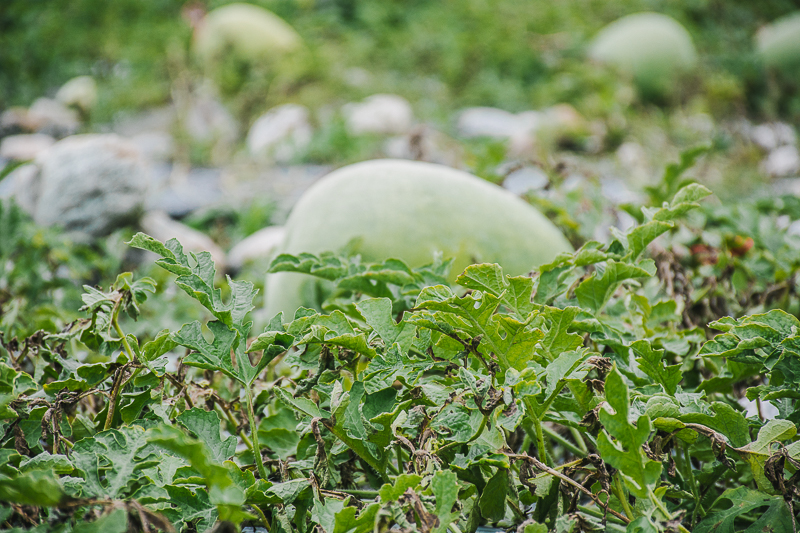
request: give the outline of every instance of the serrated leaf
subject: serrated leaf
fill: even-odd
[[[762,491],[770,493],[774,491],[771,484],[767,478],[764,471],[765,464],[771,453],[771,443],[784,441],[793,438],[797,433],[797,429],[793,423],[787,420],[774,419],[769,421],[760,431],[756,440],[737,450],[750,465],[758,488]]]
[[[397,342],[403,354],[407,352],[411,346],[416,329],[413,325],[407,322],[403,321],[396,323],[392,317],[392,301],[387,298],[372,298],[357,303],[356,306],[366,322],[380,337],[388,348]]]
[[[762,517],[768,515],[777,521],[764,525],[775,526],[782,522],[787,529],[774,529],[770,531],[792,531],[791,516],[783,498],[779,496],[769,496],[763,492],[755,491],[743,486],[732,489],[728,489],[713,503],[712,509],[722,502],[729,501],[732,505],[727,509],[710,513],[708,517],[703,520],[694,528],[693,533],[732,533],[736,532],[735,523],[737,517],[769,505],[769,510],[761,514]],[[745,533],[753,533],[770,530],[763,529],[762,524],[753,524],[747,529]],[[785,508],[785,512],[781,512],[781,507]]]
[[[580,284],[575,290],[575,294],[581,306],[589,309],[596,314],[602,309],[623,281],[651,277],[655,272],[655,266],[651,260],[643,261],[636,265],[625,263],[619,263],[613,260],[608,260],[602,270],[598,266],[598,270]]]
[[[184,364],[210,370],[219,371],[236,380],[241,380],[232,362],[231,351],[237,338],[237,332],[232,330],[219,321],[209,322],[207,326],[214,336],[213,343],[208,343],[202,333],[201,324],[196,321],[182,327],[173,337],[178,344],[195,350],[184,358]]]
[[[236,450],[237,441],[236,437],[230,436],[224,439],[221,436],[221,421],[218,414],[214,411],[207,411],[201,408],[195,407],[180,414],[176,419],[183,427],[192,433],[195,437],[203,442],[211,453],[211,458],[215,461],[221,463],[232,458]]]
[[[85,480],[82,490],[84,497],[120,498],[124,496],[129,485],[143,475],[143,470],[158,463],[157,459],[153,456],[140,457],[139,452],[145,449],[147,442],[144,429],[137,425],[104,431],[90,438],[80,440],[74,445],[70,457],[75,468],[81,471]]]
[[[676,393],[677,387],[683,377],[680,369],[681,365],[677,365],[665,366],[663,360],[664,350],[654,350],[648,340],[639,340],[634,342],[630,346],[633,354],[637,355],[636,360],[639,364],[639,368],[656,382],[661,385],[668,394],[673,395]]]
[[[650,459],[645,455],[642,449],[652,430],[650,419],[643,415],[639,417],[635,425],[629,421],[630,404],[628,387],[619,371],[614,367],[605,380],[605,394],[608,405],[614,410],[613,415],[606,407],[599,412],[599,418],[605,429],[598,435],[597,446],[602,458],[621,472],[628,488],[636,497],[645,498],[658,481],[661,473],[661,464]],[[615,438],[616,442],[612,441],[610,435]]]
[[[241,518],[241,507],[245,501],[245,494],[234,482],[228,469],[220,463],[214,460],[211,452],[203,442],[189,437],[183,432],[172,426],[162,426],[151,429],[147,435],[147,441],[157,445],[183,458],[202,476],[208,491],[209,501],[216,506],[221,517]]]

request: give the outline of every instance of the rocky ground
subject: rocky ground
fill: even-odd
[[[720,166],[711,159],[699,169],[697,177],[713,188],[724,189],[732,178],[731,168],[741,163],[764,180],[754,194],[800,194],[800,156],[795,128],[782,122],[755,124],[742,120],[718,125],[707,114],[672,113],[665,125],[630,122],[621,142],[612,142],[609,121],[588,120],[567,104],[517,113],[486,107],[462,109],[445,126],[417,120],[412,103],[397,95],[379,94],[333,109],[309,109],[296,103],[276,106],[254,120],[246,133],[211,90],[198,90],[187,102],[120,117],[111,123],[88,127],[82,122],[93,102],[91,77],[68,81],[54,99],[40,98],[27,108],[8,108],[0,118],[1,197],[12,197],[41,224],[62,226],[80,240],[98,239],[120,226],[133,225],[162,240],[177,236],[190,250],[211,250],[217,262],[236,270],[247,262],[268,256],[283,238],[279,225],[302,193],[336,165],[309,164],[315,144],[338,122],[346,143],[367,139],[373,148],[369,156],[423,160],[473,171],[519,195],[533,194],[547,200],[554,179],[559,182],[559,195],[592,182],[598,193],[616,205],[636,200],[642,187],[657,179],[662,163],[675,158],[679,143],[723,145],[731,167]],[[216,242],[208,235],[180,221],[217,209],[239,210],[257,200],[270,204],[274,210],[262,229],[237,242]],[[207,165],[192,164],[191,149],[203,148]],[[601,238],[608,227],[598,226],[592,236]],[[625,226],[624,216],[615,223]]]

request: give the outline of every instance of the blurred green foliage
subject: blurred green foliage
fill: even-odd
[[[565,102],[591,113],[613,105],[616,80],[606,72],[599,72],[584,59],[585,44],[602,26],[626,14],[647,10],[667,13],[688,28],[700,52],[703,83],[691,84],[691,91],[704,93],[712,111],[723,113],[748,110],[766,116],[800,112],[792,90],[781,90],[753,54],[753,36],[759,27],[798,8],[792,0],[734,1],[696,0],[580,0],[565,2],[498,0],[490,3],[478,0],[254,0],[250,2],[272,10],[296,28],[313,52],[301,71],[277,88],[265,82],[257,69],[247,75],[251,78],[226,84],[239,92],[227,95],[236,110],[251,113],[268,104],[268,93],[305,101],[356,97],[386,89],[419,100],[436,100],[429,108],[493,104],[513,111]],[[139,108],[168,100],[175,68],[196,69],[187,55],[191,39],[191,28],[181,14],[185,2],[177,0],[53,1],[6,0],[0,10],[0,107],[29,104],[35,97],[50,93],[73,75],[91,74],[100,80],[101,102],[94,118],[103,120],[118,108]],[[346,82],[348,67],[366,68],[371,74],[369,82],[356,87]],[[226,0],[211,0],[195,4],[209,10],[231,2]]]

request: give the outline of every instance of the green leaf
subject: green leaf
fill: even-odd
[[[358,310],[364,318],[366,322],[380,337],[388,348],[397,343],[403,353],[407,353],[411,346],[416,329],[413,325],[403,321],[396,323],[392,317],[392,301],[387,298],[374,298],[361,301],[356,304]]]
[[[195,321],[182,327],[173,337],[178,344],[195,350],[184,358],[184,364],[210,370],[219,371],[236,380],[242,381],[233,365],[231,357],[231,351],[237,339],[237,332],[229,328],[219,321],[209,322],[207,326],[214,336],[213,342],[209,343],[203,336],[201,323]]]
[[[468,266],[464,272],[456,278],[456,283],[466,288],[486,292],[498,297],[505,306],[519,318],[525,318],[533,308],[531,301],[533,286],[533,279],[526,276],[512,277],[504,275],[502,268],[496,264],[479,264]]]
[[[293,272],[309,274],[326,280],[333,281],[342,277],[348,273],[348,265],[332,254],[323,254],[318,257],[312,254],[302,253],[297,256],[286,254],[280,254],[271,262],[268,272],[272,273],[279,272]]]
[[[412,489],[418,486],[422,480],[421,476],[414,474],[401,474],[395,478],[393,482],[382,485],[379,491],[379,495],[382,502],[385,503],[395,501],[400,498],[405,491],[410,488]]]
[[[183,432],[172,426],[158,426],[148,431],[147,440],[185,459],[201,475],[208,490],[209,501],[217,507],[220,517],[234,521],[239,521],[243,518],[241,508],[245,501],[245,494],[234,482],[228,469],[213,458],[213,454],[203,442],[189,437]]]
[[[606,408],[599,411],[599,418],[605,429],[598,435],[597,446],[602,458],[620,471],[631,493],[640,498],[646,498],[658,481],[661,473],[661,464],[648,458],[641,448],[647,441],[652,429],[650,419],[644,415],[640,416],[634,426],[629,420],[629,412],[630,404],[628,388],[623,377],[615,366],[605,380],[605,394],[608,405],[614,410],[613,414]],[[611,440],[612,435],[617,442]]]
[[[458,513],[451,510],[458,499],[459,488],[457,475],[453,472],[449,470],[436,472],[431,481],[431,489],[436,499],[435,512],[439,520],[438,526],[434,529],[434,533],[445,533],[449,525],[455,521],[458,517]]]
[[[604,268],[596,267],[597,271],[579,285],[575,290],[575,294],[581,306],[589,309],[596,314],[602,309],[623,281],[651,277],[655,272],[655,265],[651,260],[643,261],[637,265],[616,262],[608,259]]]
[[[797,434],[797,430],[794,424],[787,420],[774,419],[769,421],[761,429],[756,440],[737,450],[750,465],[758,488],[762,491],[770,493],[774,491],[771,484],[767,478],[764,471],[765,464],[771,453],[771,444],[775,442],[781,442],[792,438]]]
[[[633,353],[638,356],[636,360],[639,364],[639,368],[646,374],[663,387],[664,391],[671,395],[675,395],[678,385],[682,379],[681,365],[677,365],[665,366],[663,360],[664,350],[654,350],[651,346],[649,341],[645,340],[638,340],[630,344]]]
[[[92,522],[82,522],[77,524],[73,530],[73,533],[125,533],[128,529],[128,519],[126,509],[114,509],[96,520]]]
[[[0,501],[42,507],[58,506],[66,496],[62,487],[54,473],[46,470],[31,470],[27,472],[10,476],[0,472]]]
[[[763,525],[774,527],[781,523],[785,525],[786,529],[765,529],[759,524],[754,524],[745,531],[749,533],[754,533],[762,531],[791,531],[791,517],[787,506],[782,497],[778,496],[769,496],[761,492],[742,486],[733,489],[728,489],[713,503],[712,509],[722,502],[729,501],[732,505],[724,510],[713,512],[702,521],[694,528],[693,533],[732,533],[736,532],[735,525],[736,518],[757,509],[769,506],[769,511],[761,513],[761,517],[768,515],[777,521]],[[786,511],[781,511],[782,507]]]
[[[143,429],[137,425],[104,431],[92,437],[80,440],[73,447],[70,457],[74,467],[82,472],[85,480],[82,490],[85,497],[119,498],[125,496],[129,485],[143,476],[143,470],[158,464],[158,460],[149,454],[141,458],[139,451],[146,451],[147,440]]]
[[[204,443],[211,453],[211,456],[214,461],[221,463],[232,458],[236,450],[237,440],[235,436],[230,436],[224,439],[221,436],[221,422],[218,414],[214,411],[206,411],[203,409],[195,407],[180,414],[176,419],[179,423],[197,438]]]
[[[502,520],[505,515],[506,505],[506,499],[508,488],[508,470],[500,468],[490,479],[486,485],[479,499],[479,504],[482,516],[494,522]]]
[[[713,409],[713,415],[702,413],[690,413],[680,414],[679,419],[683,422],[701,424],[721,433],[727,437],[731,445],[735,447],[741,447],[747,445],[750,441],[749,424],[740,411],[736,410],[728,404],[720,402],[713,402],[710,407]]]

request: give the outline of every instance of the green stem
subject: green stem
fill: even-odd
[[[226,409],[217,403],[216,406],[219,407],[219,410],[227,420],[234,428],[238,428],[238,424],[231,413]],[[247,435],[242,430],[239,435],[246,446],[251,452],[254,452],[253,444]]]
[[[246,409],[251,431],[253,448],[253,453],[260,478],[266,480],[268,475],[261,456],[261,450],[258,441],[258,429],[256,424],[253,406],[253,399],[251,390],[247,387],[245,388],[246,400]]]
[[[542,427],[542,431],[550,438],[558,443],[568,450],[574,455],[578,457],[585,458],[588,454],[564,438],[556,432],[546,427]]]
[[[588,455],[588,448],[580,431],[572,427],[569,428],[571,434],[573,438],[576,442],[578,446],[584,454]]]
[[[583,513],[602,519],[604,517],[604,513],[599,510],[595,508],[584,506],[579,505],[578,508]],[[615,525],[621,525],[625,526],[626,524],[612,515],[605,515],[607,521]],[[626,530],[622,529],[615,528],[615,530],[622,532]]]
[[[335,489],[339,492],[351,495],[360,498],[369,499],[373,499],[379,496],[379,491],[371,490],[345,489]]]
[[[254,505],[252,507],[256,512],[258,514],[263,526],[267,531],[268,532],[270,531],[270,527],[269,522],[263,512],[258,506]]]
[[[104,430],[110,429],[115,413],[119,394],[125,384],[138,373],[138,368],[128,380],[123,381],[123,377],[121,373],[118,379],[114,383],[109,401],[109,405],[106,420],[104,424]],[[112,316],[112,325],[120,338],[125,352],[130,362],[137,361],[124,333],[119,325],[118,318],[121,307],[118,302],[113,311]]]
[[[634,514],[627,499],[625,495],[624,489],[619,476],[616,476],[612,490],[617,498],[620,502],[626,515],[629,519],[633,520]]]
[[[112,318],[112,324],[117,334],[120,338],[124,349],[128,357],[129,361],[133,362],[137,360],[134,353],[132,350],[130,345],[127,340],[126,336],[119,325],[118,318],[120,308],[121,307],[117,306],[114,311]]]
[[[648,490],[648,496],[651,501],[662,514],[666,520],[672,520],[673,517],[663,504],[655,495],[651,490]]]

